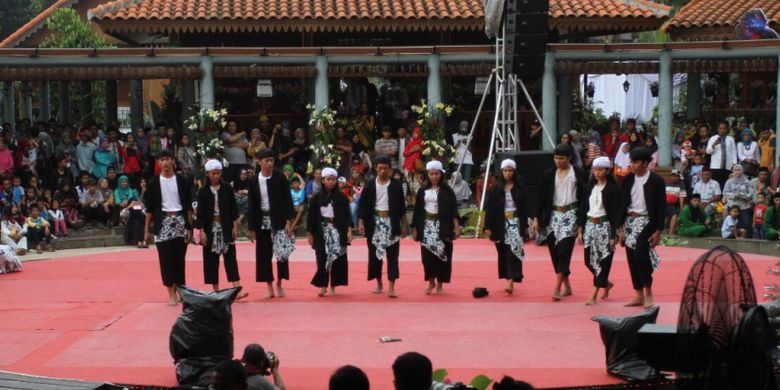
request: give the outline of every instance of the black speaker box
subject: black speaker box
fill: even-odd
[[[549,30],[548,17],[547,13],[519,13],[507,15],[506,22],[507,34],[543,34],[546,36]]]
[[[549,0],[507,0],[506,5],[508,13],[517,12],[538,12],[549,13]]]

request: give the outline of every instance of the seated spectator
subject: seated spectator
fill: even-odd
[[[460,172],[456,172],[452,174],[451,187],[455,194],[458,207],[467,207],[471,202],[471,197],[472,193],[471,189],[469,185],[466,181],[461,178]]]
[[[764,216],[763,227],[765,238],[769,240],[778,240],[778,233],[780,230],[780,192],[776,192],[772,200],[772,206],[767,209]]]
[[[534,390],[534,387],[527,383],[522,381],[517,381],[512,378],[513,377],[505,376],[498,382],[494,382],[492,389],[495,390]]]
[[[712,174],[710,168],[705,168],[702,172],[701,181],[694,186],[693,193],[695,194],[699,194],[701,198],[702,208],[706,216],[709,217],[715,213],[716,204],[721,200],[721,189],[719,183],[712,179]]]
[[[216,365],[213,370],[214,372],[213,381],[209,389],[212,390],[245,390],[249,389],[247,381],[247,374],[239,361],[226,360]]]
[[[750,186],[755,194],[763,193],[766,200],[771,199],[776,191],[776,189],[771,186],[770,179],[769,169],[765,167],[758,168],[757,176],[750,180]]]
[[[132,200],[139,200],[140,198],[138,191],[131,187],[130,179],[124,175],[119,177],[118,181],[119,185],[113,192],[113,200],[115,205],[122,209],[126,208]]]
[[[693,193],[690,198],[689,204],[684,207],[680,212],[678,219],[676,234],[681,236],[692,237],[699,237],[706,236],[708,232],[708,226],[709,222],[701,207],[701,194]]]
[[[53,200],[51,204],[51,208],[48,210],[49,218],[54,229],[54,234],[58,237],[68,237],[66,222],[65,217],[63,212],[60,208],[59,202],[57,200]]]
[[[248,212],[248,196],[250,183],[249,178],[250,174],[248,169],[241,169],[238,179],[233,182],[232,185],[237,204],[237,208],[239,215],[238,224],[240,225],[245,218],[245,216]]]
[[[113,190],[110,189],[108,178],[101,178],[98,182],[98,186],[97,190],[101,193],[103,200],[101,204],[105,215],[106,216],[105,221],[106,226],[109,227],[118,224],[119,216],[119,211],[117,207],[114,203]]]
[[[293,205],[296,211],[296,216],[293,225],[293,230],[297,229],[299,225],[305,210],[305,192],[301,187],[301,183],[300,178],[294,177],[291,184],[291,189],[290,189]]]
[[[666,187],[666,216],[669,220],[669,230],[670,234],[674,234],[679,212],[685,204],[686,192],[683,184],[680,179],[679,170],[673,169],[667,179]]]
[[[294,177],[296,177],[301,181],[303,181],[303,178],[299,173],[295,172],[294,168],[291,164],[287,164],[283,166],[282,171],[284,175],[287,180],[289,185]]]
[[[381,130],[381,138],[375,141],[374,148],[374,158],[383,157],[389,158],[394,166],[397,166],[398,140],[392,138],[393,132],[391,126],[383,126]]]
[[[739,216],[741,209],[737,206],[733,206],[729,208],[729,214],[724,220],[721,229],[721,234],[722,238],[731,239],[735,239],[737,238],[744,239],[747,233],[745,229],[739,228]]]
[[[11,204],[5,206],[3,214],[2,222],[0,222],[0,226],[2,234],[0,234],[0,241],[4,245],[8,246],[18,255],[23,255],[27,253],[28,248],[27,231],[26,227],[22,225],[23,220],[17,205]]]
[[[123,234],[124,242],[129,245],[135,243],[138,248],[149,248],[144,236],[145,220],[145,213],[143,204],[140,197],[138,198],[130,198],[132,199],[127,206],[123,208],[120,214],[125,213],[127,216],[125,228]]]
[[[243,363],[247,378],[248,390],[285,390],[286,388],[279,371],[279,357],[266,353],[262,346],[255,344],[250,344],[245,347],[241,361]],[[264,377],[272,374],[273,380],[273,384]],[[273,358],[269,360],[269,354]]]
[[[631,148],[629,142],[623,142],[617,149],[616,155],[614,161],[614,174],[617,185],[621,185],[625,177],[631,172],[631,168],[630,163],[631,161],[629,156]]]
[[[93,228],[106,222],[106,218],[103,206],[104,199],[101,192],[97,190],[97,186],[94,179],[90,179],[87,189],[80,197],[81,210],[84,216],[85,221],[88,228]]]
[[[312,178],[306,184],[305,190],[305,194],[307,202],[311,201],[313,197],[321,192],[322,188],[322,184],[321,169],[316,167],[312,173]]]
[[[433,384],[432,377],[433,370],[431,361],[425,356],[416,352],[407,352],[397,357],[392,365],[395,390],[430,390]]]
[[[765,203],[765,195],[762,193],[758,193],[756,197],[756,203],[753,210],[753,223],[754,237],[758,239],[765,239],[763,228],[764,220],[765,213],[769,206]]]
[[[7,177],[12,176],[14,167],[14,158],[11,153],[6,144],[4,139],[0,138],[0,175]]]
[[[424,165],[422,158],[422,154],[425,148],[422,137],[422,130],[419,128],[414,128],[412,138],[405,146],[403,155],[404,157],[404,164],[403,168],[409,178],[416,172],[423,171]]]
[[[723,188],[723,195],[727,202],[725,206],[730,209],[735,206],[740,209],[739,216],[739,224],[738,228],[747,232],[747,237],[752,238],[752,218],[753,200],[755,196],[748,179],[743,172],[743,167],[739,164],[735,164],[732,169],[732,175],[726,182]]]
[[[107,170],[107,174],[105,178],[107,179],[108,183],[108,187],[111,191],[115,190],[118,186],[118,177],[116,169],[114,166],[109,166]]]
[[[753,134],[751,128],[744,128],[739,139],[742,141],[737,143],[737,157],[738,163],[742,165],[746,175],[751,177],[756,176],[759,166],[759,148],[757,143],[753,139]]]
[[[398,180],[401,184],[403,189],[404,199],[406,200],[406,204],[409,205],[413,204],[413,202],[410,202],[411,193],[409,186],[401,171],[398,169],[393,169],[392,175],[393,179]]]
[[[370,388],[368,377],[366,375],[360,368],[350,365],[339,367],[331,376],[329,382],[328,390],[369,390]]]
[[[76,192],[77,190],[77,195],[79,199],[85,191],[86,193],[88,186],[88,184],[91,178],[90,173],[86,171],[82,171],[79,175],[79,182],[75,187]]]
[[[27,237],[30,246],[35,248],[38,254],[42,253],[44,246],[47,251],[53,251],[53,248],[51,244],[51,234],[49,222],[41,216],[37,205],[33,205],[30,210],[30,215],[26,220]]]
[[[54,193],[54,200],[58,201],[66,220],[66,222],[69,227],[79,229],[82,225],[82,221],[80,220],[79,205],[79,197],[76,191],[68,180],[65,180],[61,182],[59,190]]]

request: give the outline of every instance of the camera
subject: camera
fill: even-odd
[[[268,359],[271,364],[275,361],[276,357],[275,353],[271,351],[268,351],[266,354],[267,359]]]

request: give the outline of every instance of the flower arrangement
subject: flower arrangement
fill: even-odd
[[[313,154],[309,163],[308,172],[315,168],[330,167],[338,169],[340,164],[339,153],[333,147],[335,139],[334,128],[336,121],[335,116],[337,112],[326,108],[319,109],[315,106],[310,104],[305,107],[310,113],[309,125],[312,131],[312,144],[310,148]]]
[[[208,159],[219,159],[225,166],[229,165],[223,155],[224,149],[224,145],[221,136],[222,131],[227,127],[227,109],[218,109],[218,110],[202,108],[194,115],[185,121],[185,125],[189,130],[196,131],[196,140],[195,144],[196,148],[195,154],[200,158],[202,162]]]
[[[427,160],[439,160],[446,163],[454,163],[456,149],[446,141],[445,120],[453,113],[454,108],[450,105],[440,102],[431,107],[427,104],[425,100],[421,100],[421,105],[412,105],[411,110],[417,114],[417,125],[422,129],[423,144],[425,147],[423,154]]]

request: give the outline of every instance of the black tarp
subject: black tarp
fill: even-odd
[[[649,366],[647,362],[641,358],[638,351],[637,336],[639,330],[644,324],[655,324],[659,311],[658,306],[634,316],[626,317],[618,317],[596,316],[591,319],[599,324],[601,337],[605,347],[607,369],[609,373],[629,381],[657,379],[661,377],[657,370]]]

